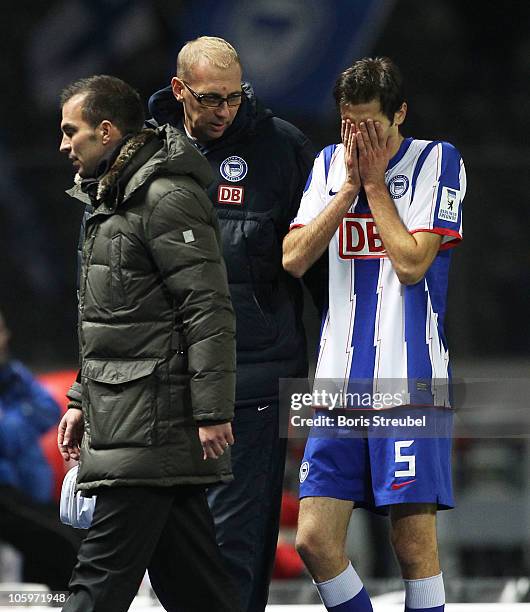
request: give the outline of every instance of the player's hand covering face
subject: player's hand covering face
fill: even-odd
[[[397,134],[391,129],[385,129],[381,122],[370,119],[361,122],[356,137],[358,151],[359,165],[359,170],[363,184],[378,183],[384,182],[386,169],[396,147],[397,139]]]
[[[359,172],[358,153],[356,135],[356,125],[348,119],[341,121],[341,139],[344,146],[344,158],[346,170],[346,181],[351,183],[354,188],[359,189],[361,184],[361,180]]]
[[[347,170],[348,177],[354,171],[347,168],[354,166],[356,157],[360,181],[363,186],[370,184],[384,184],[385,173],[390,159],[397,151],[402,138],[399,132],[399,126],[403,121],[406,115],[406,103],[395,113],[393,123],[382,111],[379,100],[374,100],[366,103],[354,104],[348,103],[341,105],[341,112],[342,122],[341,135],[345,147]],[[347,147],[345,139],[349,142],[353,131],[355,142]]]

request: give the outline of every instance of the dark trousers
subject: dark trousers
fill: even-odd
[[[228,484],[216,485],[208,489],[208,500],[214,519],[218,544],[238,590],[244,612],[263,612],[267,603],[269,589],[277,543],[287,440],[279,437],[278,403],[272,403],[266,408],[258,411],[258,407],[237,409],[232,426],[235,440],[232,450],[232,466],[235,480]]]
[[[70,576],[76,561],[77,552],[84,534],[62,524],[59,519],[59,509],[55,505],[37,504],[14,487],[0,486],[0,539],[14,546],[23,556],[23,581],[46,584],[51,590],[67,590]]]
[[[238,612],[237,597],[215,540],[214,528],[202,486],[178,486],[173,488],[153,487],[126,487],[104,488],[99,490],[92,524],[79,552],[78,563],[74,570],[70,584],[71,595],[63,608],[64,612],[119,612],[128,610],[147,567],[153,588],[164,608],[170,612]]]

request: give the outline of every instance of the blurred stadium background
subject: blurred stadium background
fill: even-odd
[[[0,138],[0,305],[13,335],[12,352],[39,374],[75,368],[77,346],[75,326],[76,244],[81,211],[63,192],[72,183],[71,167],[59,153],[59,89],[74,79],[96,73],[114,74],[133,84],[145,97],[168,83],[174,70],[176,52],[184,41],[202,34],[221,35],[233,43],[242,57],[245,77],[252,82],[258,95],[277,113],[305,131],[318,149],[338,139],[338,121],[330,90],[337,74],[362,55],[389,55],[400,65],[405,79],[409,110],[404,135],[451,141],[461,151],[468,171],[468,191],[465,201],[465,241],[455,252],[450,287],[447,329],[457,378],[528,381],[530,377],[530,250],[529,246],[530,142],[530,4],[520,1],[471,3],[454,0],[220,0],[50,0],[44,3],[21,0],[3,8],[0,30],[1,41],[0,72],[2,83]],[[508,610],[508,602],[530,602],[530,439],[523,428],[496,436],[506,417],[504,393],[497,393],[488,403],[469,436],[455,443],[455,482],[459,509],[440,516],[440,538],[449,602],[499,602],[495,610]],[[387,547],[386,525],[383,520],[355,512],[350,531],[352,555],[374,596],[401,590],[397,567]],[[305,573],[296,578],[296,559],[289,566],[289,548],[294,522],[287,517],[283,537],[287,545],[287,573],[273,582],[271,604],[318,603],[316,593]],[[285,489],[296,495],[299,444],[293,442]],[[318,323],[310,306],[306,314],[310,346],[316,347]],[[528,420],[528,395],[522,394],[519,407]]]

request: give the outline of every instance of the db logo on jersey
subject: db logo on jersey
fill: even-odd
[[[372,216],[367,214],[362,214],[348,213],[345,217],[339,230],[339,256],[343,259],[366,258],[380,258],[385,256],[385,252],[383,244]]]
[[[244,188],[243,187],[227,185],[219,185],[218,188],[217,200],[219,204],[220,203],[236,205],[242,205],[243,203]]]

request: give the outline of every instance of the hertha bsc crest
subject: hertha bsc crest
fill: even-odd
[[[248,170],[248,166],[245,160],[238,156],[232,156],[225,159],[220,165],[220,172],[223,178],[231,182],[241,181],[246,175]]]

